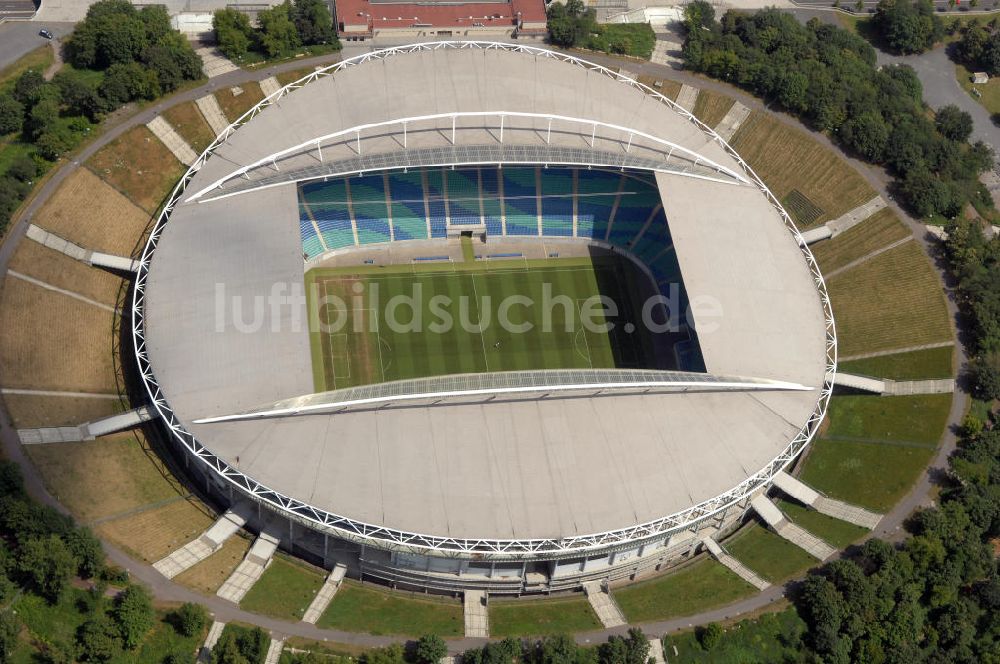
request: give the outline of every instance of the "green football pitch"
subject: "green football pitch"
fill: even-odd
[[[317,268],[306,273],[314,379],[318,391],[411,378],[464,373],[537,369],[655,367],[657,354],[653,336],[642,323],[640,294],[649,290],[644,278],[627,259],[611,257],[412,264],[383,267]],[[613,302],[618,312],[608,312],[600,298]]]

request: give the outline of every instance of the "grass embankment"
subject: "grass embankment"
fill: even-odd
[[[763,578],[773,583],[779,583],[808,569],[817,564],[816,560],[802,549],[772,532],[760,524],[754,523],[743,528],[732,537],[724,541],[724,547],[733,556]]]
[[[435,634],[445,637],[461,636],[464,631],[464,615],[462,605],[456,601],[411,598],[398,593],[346,580],[329,607],[318,622],[318,627],[379,634],[413,636]]]
[[[828,273],[846,266],[851,263],[910,235],[909,231],[891,210],[883,209],[864,221],[834,238],[816,243],[810,247],[822,271]]]
[[[582,598],[572,599],[552,599],[505,601],[491,601],[489,611],[490,635],[497,637],[513,636],[518,637],[580,632],[589,630],[600,629],[601,625],[586,599]]]
[[[694,115],[708,126],[714,128],[723,118],[733,105],[734,100],[727,96],[701,88],[693,110]]]
[[[145,126],[137,126],[103,148],[86,163],[95,173],[149,214],[156,212],[185,170],[185,166],[179,162],[160,140]]]
[[[708,608],[720,606],[753,594],[756,590],[722,565],[710,559],[705,558],[670,574],[613,591],[616,601],[630,623],[693,615]]]
[[[675,100],[681,90],[682,84],[674,80],[668,79],[661,79],[648,76],[638,76],[637,81],[645,85],[662,94],[671,100]]]
[[[204,560],[178,575],[174,580],[182,585],[197,591],[210,595],[215,593],[245,557],[252,543],[251,539],[242,531],[227,540],[220,549]]]
[[[215,92],[215,96],[224,114],[230,123],[234,122],[251,108],[264,99],[264,95],[258,83],[254,82],[247,82],[232,88],[227,87]],[[238,88],[243,91],[238,94],[233,93]]]
[[[703,648],[694,630],[664,637],[664,650],[670,664],[697,664],[701,663],[730,664],[753,662],[798,662],[802,654],[801,639],[807,627],[794,608],[788,608],[783,611],[765,614],[750,620],[744,620],[725,628],[726,637],[708,652]]]
[[[986,84],[973,84],[973,72],[961,64],[955,64],[955,75],[960,87],[968,93],[970,97],[983,106],[990,114],[1000,114],[1000,78],[991,78]],[[978,96],[974,90],[979,92]]]
[[[254,612],[286,619],[301,620],[306,610],[324,581],[324,575],[317,571],[282,555],[277,555],[272,562],[240,603],[241,608]]]
[[[947,378],[954,375],[953,367],[954,345],[939,347],[840,362],[837,369],[843,372],[896,380],[911,380]]]
[[[188,144],[198,154],[204,151],[215,139],[215,135],[194,102],[185,102],[171,107],[163,112],[162,116]]]
[[[952,332],[942,286],[927,257],[916,242],[911,241],[891,249],[828,279],[827,283],[836,320],[840,353],[844,355],[859,354],[952,340]]]
[[[753,111],[729,143],[753,168],[777,197],[784,201],[794,190],[822,212],[801,227],[812,226],[835,218],[875,197],[876,193],[860,174],[836,153],[819,144],[806,133],[765,112]]]

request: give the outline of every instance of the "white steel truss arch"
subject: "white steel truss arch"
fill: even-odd
[[[636,129],[586,118],[544,113],[493,110],[485,111],[450,112],[408,117],[358,125],[312,138],[290,147],[273,153],[237,169],[207,185],[187,198],[185,202],[197,201],[210,191],[221,188],[227,181],[248,176],[249,172],[262,167],[276,167],[279,161],[289,156],[314,151],[321,157],[324,144],[348,142],[356,144],[359,156],[365,133],[390,128],[402,128],[393,132],[402,135],[405,150],[408,126],[429,124],[437,131],[437,121],[451,120],[451,144],[455,145],[457,133],[469,128],[457,125],[459,119],[488,119],[496,121],[488,125],[499,129],[498,141],[502,145],[506,118],[541,120],[549,122],[547,131],[551,133],[553,122],[591,130],[589,143],[593,147],[598,127],[621,135],[614,137],[628,154],[637,138],[648,141],[666,155],[665,161],[675,158],[688,162],[694,167],[705,166],[708,172],[716,172],[717,176],[672,170],[679,174],[735,184],[750,184],[743,176],[683,146]],[[508,133],[515,128],[507,126]]]
[[[187,171],[175,187],[154,226],[140,256],[133,297],[132,327],[135,357],[142,381],[152,402],[173,438],[214,476],[257,501],[315,529],[349,540],[384,549],[438,555],[503,560],[573,557],[663,538],[689,529],[769,486],[774,476],[786,468],[813,439],[827,411],[837,369],[837,335],[829,294],[817,263],[797,228],[779,201],[746,162],[717,133],[667,97],[629,77],[577,57],[537,47],[509,43],[444,41],[389,48],[359,55],[310,74],[274,92],[226,128]],[[730,490],[678,512],[650,521],[600,533],[544,539],[457,538],[403,531],[331,513],[271,489],[239,471],[204,447],[184,426],[168,402],[157,380],[146,349],[144,311],[150,264],[169,217],[192,178],[219,145],[239,127],[286,94],[314,80],[372,60],[381,60],[412,52],[438,49],[466,49],[501,50],[556,60],[587,69],[644,92],[699,127],[710,139],[719,143],[741,167],[748,180],[760,190],[771,203],[800,248],[820,298],[825,320],[826,377],[812,414],[784,449],[773,459]]]

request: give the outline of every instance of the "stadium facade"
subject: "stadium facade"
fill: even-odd
[[[571,56],[533,47],[485,42],[437,42],[376,51],[317,71],[270,96],[221,134],[179,183],[144,248],[133,304],[136,357],[145,386],[187,467],[219,501],[257,503],[258,524],[280,535],[283,547],[326,566],[345,562],[352,573],[406,587],[519,594],[574,588],[585,580],[631,578],[681,562],[699,550],[701,536],[721,536],[740,525],[754,497],[809,444],[825,414],[836,366],[836,333],[823,278],[794,225],[771,193],[725,141],[673,102],[630,78]],[[489,247],[540,247],[542,257],[587,248],[627,257],[657,290],[681,282],[690,323],[670,371],[615,370],[537,371],[452,375],[317,393],[304,298],[269,300],[251,326],[219,312],[219,292],[242,305],[293,290],[313,266],[392,262],[394,252],[434,255],[455,236],[471,234]],[[320,187],[334,202],[312,217],[302,213],[310,187]]]

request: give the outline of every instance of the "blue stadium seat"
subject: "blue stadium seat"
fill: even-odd
[[[397,241],[415,239],[428,239],[428,233],[425,206],[425,198],[421,174],[417,171],[407,173],[391,173],[388,177],[391,206],[390,206],[394,238]]]
[[[633,245],[632,252],[647,264],[666,247],[671,245],[671,239],[664,212],[661,207],[658,212],[637,242]]]
[[[485,226],[489,236],[502,236],[502,212],[499,200],[499,173],[497,168],[482,168],[480,171],[482,200]]]
[[[506,218],[506,227],[507,235],[528,236],[538,236],[538,228],[537,191],[534,168],[507,168],[502,170],[504,194],[504,210]]]
[[[447,217],[445,204],[444,185],[442,171],[438,169],[426,171],[426,195],[428,202],[429,214],[431,226],[431,234],[433,238],[443,238],[447,236]]]
[[[384,181],[382,174],[350,178],[350,196],[360,244],[367,244],[389,242],[391,238],[388,219],[388,211]]]
[[[313,226],[312,221],[306,216],[300,215],[300,233],[302,240],[303,253],[306,254],[306,260],[309,260],[323,253],[324,249],[320,241],[316,230]]]
[[[345,180],[339,179],[329,182],[319,182],[307,184],[301,187],[300,202],[300,218],[314,219],[328,249],[332,250],[356,244],[347,201]]]
[[[659,196],[657,192],[635,181],[629,181],[620,197],[617,209],[613,218],[609,240],[612,245],[631,250],[631,245],[645,225],[652,211],[659,202]]]
[[[604,241],[610,216],[616,199],[621,178],[621,174],[597,170],[580,169],[577,173],[577,236]]]
[[[480,211],[479,174],[478,169],[458,169],[444,171],[447,185],[449,218],[452,225],[478,225],[482,223],[482,215]]]
[[[540,170],[542,217],[542,231],[544,236],[558,236],[571,237],[573,233],[573,178],[571,170],[549,168]]]

